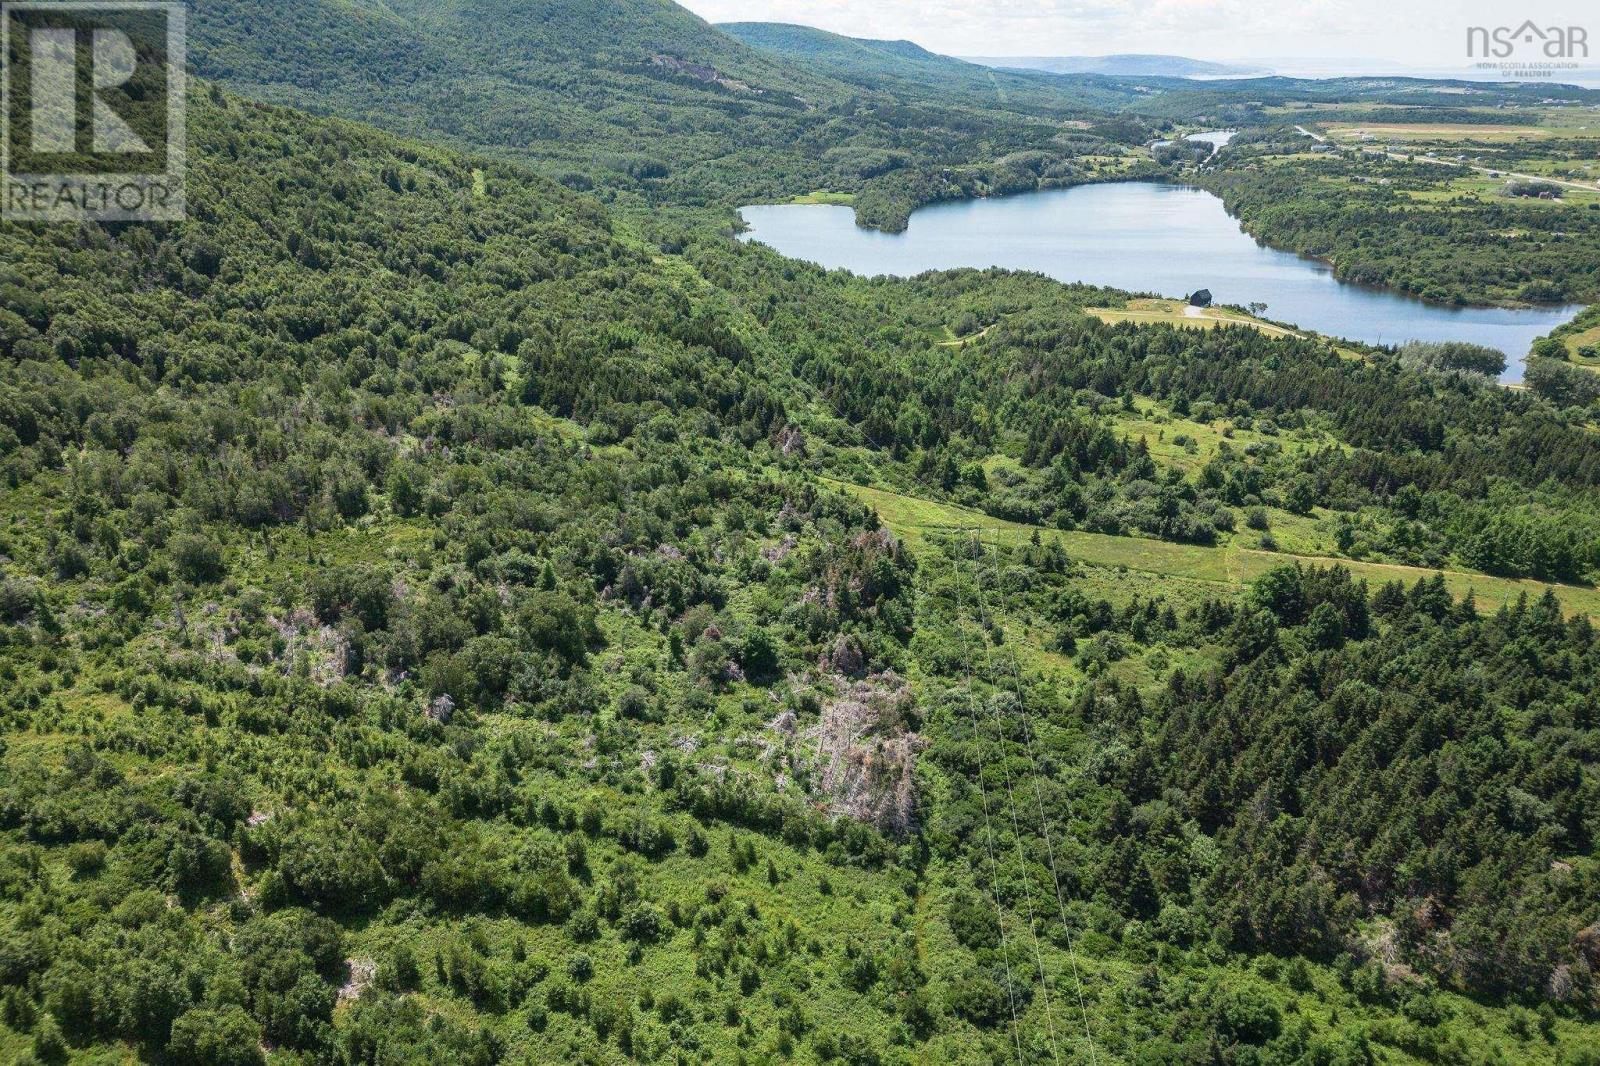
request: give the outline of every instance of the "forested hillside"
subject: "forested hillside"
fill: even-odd
[[[193,218],[180,226],[0,227],[0,464],[5,472],[0,585],[0,1059],[220,1063],[588,1061],[1595,1062],[1594,631],[1569,614],[1588,588],[1518,602],[1517,574],[1582,580],[1595,565],[1592,493],[1600,456],[1582,412],[1496,389],[1450,358],[1342,353],[1321,340],[1107,325],[1081,312],[1125,297],[992,271],[870,281],[787,262],[711,228],[633,221],[519,167],[200,89],[191,104]],[[1270,564],[1258,580],[1158,568],[1244,544]],[[887,522],[844,483],[901,487],[918,520]],[[1377,575],[1416,561],[1449,568],[1439,579],[1360,583],[1340,563]],[[1505,610],[1458,601],[1446,579],[1504,592]],[[1084,561],[1072,537],[1123,547],[1126,563]]]
[[[194,6],[186,223],[0,226],[0,1062],[217,1066],[441,1066],[458,1063],[1137,1064],[1141,1066],[1600,1065],[1600,632],[1600,440],[1591,312],[1540,343],[1524,390],[1496,385],[1506,354],[1466,343],[1359,346],[1246,316],[1148,324],[1130,294],[991,269],[866,279],[789,260],[735,237],[737,204],[822,191],[889,230],[933,200],[1144,175],[1204,182],[1264,238],[1330,259],[1342,275],[1446,301],[1592,299],[1596,209],[1557,200],[1490,199],[1417,162],[1312,151],[1294,124],[1384,115],[1516,128],[1518,112],[1463,106],[1458,85],[1258,79],[1228,87],[988,71],[908,46],[754,23],[718,31],[666,0],[203,0]],[[1146,141],[1202,117],[1249,123],[1214,165],[1153,156]],[[1593,140],[1572,131],[1490,147],[1518,165],[1584,166]],[[1526,102],[1549,88],[1494,87],[1487,99]]]
[[[1550,86],[1439,83],[1402,79],[1250,79],[1226,84],[989,70],[897,42],[855,40],[803,27],[748,22],[718,30],[668,0],[293,0],[268,7],[236,0],[202,0],[193,9],[191,51],[197,73],[257,98],[366,121],[383,128],[523,162],[624,210],[709,208],[723,213],[746,202],[780,202],[820,191],[852,205],[859,225],[903,231],[913,210],[927,203],[1137,177],[1184,177],[1174,160],[1154,160],[1142,147],[1178,122],[1277,124],[1271,112],[1293,101],[1385,107],[1535,104],[1550,96]],[[1442,235],[1422,225],[1403,230],[1423,255],[1410,278],[1368,267],[1362,272],[1414,290],[1464,291],[1475,300],[1487,294],[1446,281],[1461,234]],[[1316,247],[1289,227],[1261,227],[1263,236],[1299,250]],[[1528,274],[1550,265],[1515,245],[1508,268]],[[1560,98],[1585,103],[1600,99],[1600,91],[1560,89]],[[1229,203],[1253,217],[1250,203],[1231,195]]]
[[[233,0],[205,0],[194,7],[192,50],[199,73],[257,97],[368,121],[387,128],[535,163],[570,185],[635,202],[704,205],[782,199],[820,189],[850,192],[889,186],[883,206],[861,205],[862,223],[901,229],[912,206],[985,189],[1035,187],[1046,166],[1064,176],[1085,170],[1078,157],[1121,153],[1115,142],[1139,143],[1144,125],[1061,136],[1063,121],[1099,117],[1083,93],[1047,78],[1023,106],[933,79],[886,81],[838,64],[821,69],[751,48],[666,0],[522,0],[510,5],[482,0],[411,0],[386,4],[299,0],[266,8]],[[1092,93],[1096,103],[1126,100],[1132,93],[1106,82]]]

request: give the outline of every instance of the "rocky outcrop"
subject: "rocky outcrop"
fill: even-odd
[[[682,75],[703,82],[717,85],[730,91],[744,93],[757,93],[761,91],[740,80],[729,77],[708,65],[696,63],[665,54],[658,54],[651,57],[651,63],[672,73]]]
[[[888,833],[903,835],[915,829],[917,798],[914,773],[917,754],[927,745],[912,729],[914,701],[908,682],[889,671],[847,685],[840,695],[824,704],[817,723],[796,733],[798,759],[807,769],[806,779],[812,796],[828,811],[867,822]]]
[[[841,634],[835,640],[831,648],[825,652],[819,665],[823,670],[851,678],[859,678],[863,673],[866,662],[865,654],[859,641],[854,635]]]
[[[337,1000],[340,1004],[350,1003],[360,998],[373,981],[377,970],[376,963],[370,958],[358,957],[346,960],[346,980],[338,991]]]
[[[806,453],[806,438],[804,433],[799,427],[791,425],[785,425],[773,436],[774,444],[780,454],[786,457],[796,455],[804,457]]]

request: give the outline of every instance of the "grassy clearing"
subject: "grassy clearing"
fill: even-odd
[[[1473,171],[1465,171],[1433,189],[1403,191],[1403,195],[1416,202],[1427,204],[1445,204],[1460,197],[1473,196],[1510,202],[1514,201],[1504,193],[1509,180],[1505,177],[1493,177]],[[1600,201],[1600,192],[1565,185],[1559,187],[1560,198],[1547,200],[1534,197],[1514,198],[1516,204],[1552,209]],[[1531,169],[1518,162],[1518,173]]]
[[[1511,169],[1502,171],[1496,176],[1470,169],[1471,166],[1498,168],[1501,164],[1492,158],[1474,156],[1465,166],[1445,156],[1433,159],[1438,168],[1437,181],[1426,188],[1395,190],[1411,204],[1427,209],[1448,210],[1459,206],[1458,201],[1474,198],[1511,203],[1531,208],[1554,210],[1600,202],[1600,191],[1566,185],[1559,186],[1560,198],[1547,200],[1529,197],[1511,199],[1504,194]],[[1328,197],[1338,197],[1350,190],[1366,187],[1353,175],[1323,173],[1314,176]],[[1269,166],[1291,166],[1306,158],[1303,154],[1266,157],[1264,163]],[[1396,145],[1395,156],[1414,154],[1417,162],[1427,162],[1432,150]],[[1535,165],[1519,160],[1514,168],[1517,173],[1531,173]],[[1559,177],[1563,181],[1575,180],[1567,177]]]
[[[1226,445],[1240,451],[1253,444],[1274,443],[1290,453],[1334,444],[1332,438],[1309,431],[1288,433],[1244,427],[1227,418],[1202,421],[1171,414],[1160,404],[1142,397],[1136,400],[1135,410],[1120,412],[1113,416],[1117,431],[1131,440],[1143,439],[1154,461],[1164,469],[1176,469],[1188,474],[1202,467]]]
[[[973,333],[963,336],[957,336],[948,326],[944,329],[949,338],[937,343],[942,347],[963,347],[986,336],[994,328],[997,323],[993,323]]]
[[[1139,323],[1161,323],[1194,328],[1209,329],[1227,325],[1245,325],[1273,336],[1305,336],[1299,332],[1258,319],[1245,313],[1219,307],[1191,308],[1181,300],[1148,298],[1130,300],[1124,308],[1085,308],[1086,312],[1108,323],[1127,321]]]
[[[1577,365],[1592,368],[1600,368],[1600,357],[1584,356],[1580,354],[1580,349],[1587,347],[1600,347],[1600,324],[1587,329],[1567,335],[1561,338],[1566,347],[1569,360]]]
[[[1043,540],[1057,542],[1069,555],[1091,565],[1137,571],[1237,588],[1286,563],[1341,565],[1373,585],[1399,580],[1409,584],[1437,573],[1426,568],[1254,549],[1236,543],[1212,547],[1086,532],[1054,530],[1001,520],[973,510],[889,491],[839,482],[831,482],[869,504],[895,533],[915,547],[931,535],[971,529],[998,543],[1021,545],[1036,534]],[[1482,607],[1493,609],[1525,595],[1535,597],[1552,587],[1568,612],[1600,618],[1600,589],[1552,584],[1448,570],[1442,572],[1449,589],[1458,597],[1471,593]]]
[[[1593,180],[1600,171],[1600,164],[1590,161],[1560,158],[1549,159],[1520,159],[1516,161],[1514,169],[1526,173],[1576,181]]]
[[[816,190],[812,192],[795,196],[787,202],[794,205],[821,205],[850,206],[854,204],[856,194],[845,192],[839,192],[827,190]]]
[[[1210,329],[1232,325],[1244,325],[1272,336],[1312,337],[1316,334],[1296,330],[1257,318],[1246,313],[1223,307],[1191,308],[1182,300],[1159,298],[1141,298],[1128,301],[1126,306],[1118,308],[1085,308],[1085,312],[1109,324],[1124,322],[1171,325],[1186,328]],[[1342,357],[1356,359],[1365,358],[1358,350],[1346,347],[1336,347]]]

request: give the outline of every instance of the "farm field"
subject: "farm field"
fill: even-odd
[[[1373,138],[1406,141],[1477,141],[1491,143],[1547,139],[1557,135],[1557,131],[1546,127],[1513,124],[1439,123],[1376,123],[1354,124],[1332,123],[1325,127],[1328,135],[1336,141],[1360,140],[1363,135]]]

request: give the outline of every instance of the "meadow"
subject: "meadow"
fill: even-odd
[[[1064,531],[1002,521],[976,511],[879,488],[849,484],[838,485],[870,505],[891,529],[914,545],[928,537],[955,532],[971,532],[987,542],[1013,547],[1035,540],[1060,546],[1070,558],[1111,571],[1130,571],[1216,585],[1235,593],[1272,569],[1284,565],[1343,566],[1356,578],[1374,586],[1396,580],[1409,584],[1438,574],[1457,598],[1469,596],[1489,610],[1552,590],[1568,613],[1600,616],[1600,590],[1590,587],[1546,583],[1452,570],[1438,570],[1333,557],[1260,550],[1237,543],[1214,546],[1187,545],[1136,537],[1120,537],[1081,531]]]

